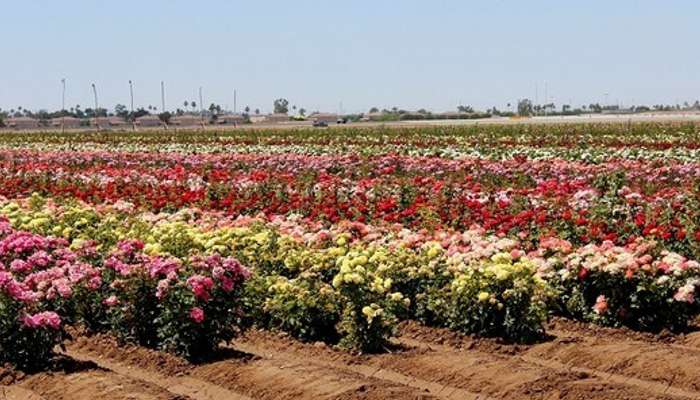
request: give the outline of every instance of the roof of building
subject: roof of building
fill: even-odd
[[[113,125],[126,124],[125,120],[119,117],[113,116],[109,116],[111,117],[98,117],[97,120],[98,123],[107,123]]]
[[[136,120],[139,121],[152,120],[156,120],[160,121],[160,120],[159,116],[155,115],[142,115],[144,116],[137,117]]]
[[[6,121],[15,122],[38,122],[39,120],[35,118],[23,116],[19,117],[10,117],[6,119]]]
[[[52,121],[80,121],[80,119],[72,116],[66,116],[64,117],[55,117],[50,120]]]

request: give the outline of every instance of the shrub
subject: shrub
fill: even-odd
[[[267,322],[267,327],[284,331],[297,338],[307,341],[323,341],[327,343],[337,343],[339,335],[336,326],[340,319],[339,296],[332,286],[319,280],[317,276],[305,273],[302,277],[291,279],[280,276],[267,277],[265,282],[266,296],[261,303]]]
[[[20,368],[32,370],[40,367],[47,363],[52,355],[53,348],[60,343],[65,335],[63,322],[71,322],[75,310],[74,294],[77,289],[94,290],[101,284],[101,278],[90,265],[80,262],[75,254],[68,249],[66,241],[12,230],[7,220],[0,220],[0,294],[0,360],[12,363]]]
[[[514,261],[508,253],[494,255],[490,260],[467,266],[456,275],[447,294],[446,306],[448,310],[448,325],[452,328],[466,333],[484,336],[498,336],[516,342],[530,342],[541,338],[544,333],[543,325],[547,319],[547,303],[548,290],[545,283],[535,274],[536,270],[535,265],[526,260]]]
[[[608,326],[626,326],[637,330],[657,332],[663,329],[678,331],[686,329],[689,321],[698,311],[695,302],[695,294],[700,282],[700,264],[668,251],[658,249],[655,242],[637,241],[626,246],[615,246],[610,241],[600,245],[590,244],[574,251],[551,248],[543,253],[548,265],[541,273],[558,290],[557,312],[569,317]]]
[[[121,340],[149,347],[156,347],[158,343],[157,328],[155,321],[158,315],[158,274],[165,275],[170,272],[175,272],[180,266],[179,260],[175,262],[170,271],[161,271],[155,272],[154,264],[159,263],[159,258],[150,259],[142,253],[145,244],[139,241],[131,240],[120,242],[117,247],[107,258],[104,263],[104,273],[111,290],[102,302],[108,310],[110,330]]]
[[[61,343],[65,335],[61,319],[56,312],[46,311],[29,314],[21,303],[11,299],[0,290],[0,362],[8,362],[21,369],[31,371],[44,367],[53,355],[53,350],[55,346]]]
[[[154,348],[159,348],[192,359],[198,359],[215,349],[221,342],[231,340],[242,326],[243,317],[241,297],[244,283],[251,273],[234,258],[223,258],[219,255],[203,256],[193,256],[183,261],[171,257],[147,256],[142,253],[143,243],[135,241],[120,242],[115,252],[105,261],[105,267],[114,272],[114,279],[111,285],[114,293],[103,301],[110,310],[112,331],[123,340]]]
[[[392,292],[393,279],[384,276],[370,261],[374,248],[360,250],[353,250],[337,259],[337,263],[340,267],[338,274],[333,278],[333,286],[338,290],[342,304],[342,316],[338,328],[341,336],[340,346],[362,352],[378,352],[384,350],[388,344],[388,340],[392,335],[397,321],[396,314],[397,310],[406,306],[409,302],[400,292]]]
[[[251,274],[235,258],[223,258],[217,255],[205,257],[195,257],[190,260],[191,273],[187,273],[178,279],[166,278],[168,283],[164,280],[159,281],[159,315],[156,320],[158,330],[159,348],[191,359],[200,359],[208,355],[217,348],[220,343],[230,341],[243,327],[243,316],[242,301],[243,283]]]

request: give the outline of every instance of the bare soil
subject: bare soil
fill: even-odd
[[[223,399],[246,400],[281,399],[371,399],[481,399],[600,399],[700,399],[700,333],[649,335],[618,329],[609,329],[558,319],[548,325],[549,339],[535,345],[515,345],[492,339],[479,339],[410,322],[402,324],[394,344],[386,353],[377,355],[350,354],[319,343],[302,343],[282,334],[253,330],[201,363],[193,364],[177,357],[144,348],[121,345],[108,336],[79,337],[67,345],[67,349],[50,371],[29,375],[15,371],[8,367],[0,368],[0,399],[192,399],[196,400]]]

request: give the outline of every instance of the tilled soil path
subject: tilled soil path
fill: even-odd
[[[488,339],[476,339],[445,330],[425,327],[415,323],[403,323],[393,348],[381,355],[352,355],[321,344],[300,343],[285,336],[268,332],[251,331],[202,364],[193,364],[167,354],[133,346],[121,346],[107,336],[81,337],[68,345],[63,365],[51,371],[27,376],[0,372],[0,399],[109,399],[182,399],[205,400],[222,399],[245,400],[281,399],[456,399],[478,400],[499,399],[700,399],[700,332],[681,336],[655,336],[614,329],[599,328],[564,320],[555,320],[548,328],[551,339],[535,345],[511,345]]]

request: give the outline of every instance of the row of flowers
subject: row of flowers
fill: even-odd
[[[45,361],[64,335],[64,324],[80,324],[92,331],[109,331],[125,340],[195,358],[203,356],[250,325],[283,330],[301,339],[325,341],[360,351],[382,351],[398,319],[415,319],[428,324],[486,336],[501,336],[517,342],[541,339],[545,321],[553,313],[606,325],[625,325],[639,330],[684,329],[691,317],[697,314],[696,291],[700,281],[700,264],[659,246],[657,242],[639,239],[622,247],[609,242],[578,247],[560,238],[547,238],[534,245],[489,234],[483,229],[414,232],[400,225],[374,225],[345,221],[329,226],[302,217],[227,217],[221,214],[189,209],[172,214],[136,213],[126,204],[96,208],[85,205],[60,205],[36,196],[26,201],[6,203],[0,211],[8,219],[0,224],[0,349],[5,360],[28,368]]]
[[[227,152],[260,154],[285,153],[312,155],[344,154],[351,153],[369,155],[393,153],[415,156],[440,156],[454,158],[471,157],[501,159],[511,159],[515,156],[526,156],[539,159],[557,158],[601,162],[611,158],[648,159],[695,161],[698,155],[698,133],[696,124],[668,123],[638,123],[626,125],[625,124],[500,125],[384,128],[362,128],[336,129],[322,132],[305,129],[228,131],[220,132],[185,130],[162,132],[91,132],[82,134],[78,141],[74,135],[55,132],[38,133],[31,136],[8,133],[0,137],[0,148],[21,148],[45,151],[91,151],[96,150],[157,153],[165,151],[175,153],[221,153],[224,148]]]
[[[287,155],[194,155],[107,153],[66,153],[8,151],[0,153],[0,195],[15,199],[35,192],[62,198],[75,198],[94,204],[129,202],[139,209],[175,211],[182,208],[193,207],[235,215],[273,215],[294,213],[326,223],[350,220],[375,224],[400,223],[412,229],[467,229],[475,223],[494,234],[516,236],[525,241],[537,242],[545,237],[554,236],[570,241],[578,246],[610,240],[620,245],[628,244],[640,237],[662,241],[665,246],[688,257],[700,258],[700,211],[698,193],[700,185],[700,164],[619,160],[598,165],[550,159],[545,161],[517,159],[502,161],[385,156],[365,158],[355,156],[321,157]]]
[[[122,241],[104,256],[90,243],[71,249],[67,240],[12,229],[6,220],[0,223],[0,360],[29,370],[43,367],[51,357],[53,348],[66,338],[66,325],[81,324],[90,332],[109,331],[123,340],[194,358],[207,354],[222,341],[231,339],[239,330],[245,313],[240,303],[245,281],[251,273],[235,259],[216,255],[181,258],[148,256],[143,253],[143,243],[139,241]]]

